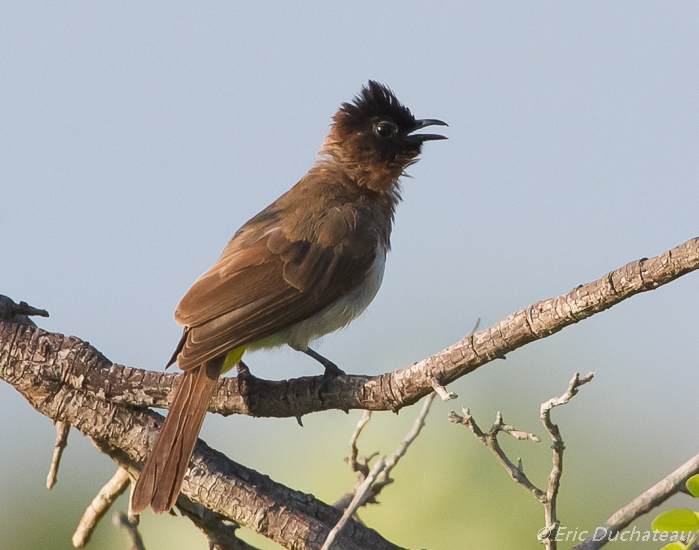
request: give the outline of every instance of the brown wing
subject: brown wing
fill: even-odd
[[[343,216],[337,216],[335,246],[325,245],[305,239],[292,239],[287,236],[277,214],[270,207],[245,225],[230,242],[217,262],[197,280],[181,301],[175,315],[176,321],[186,327],[177,358],[179,368],[187,370],[241,346],[270,336],[319,312],[361,283],[374,260],[375,243],[368,232],[358,240],[349,238],[355,225],[347,223]],[[326,233],[330,222],[321,215]]]

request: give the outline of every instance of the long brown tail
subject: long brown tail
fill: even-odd
[[[133,492],[132,509],[134,513],[140,513],[150,505],[154,513],[159,514],[172,508],[177,500],[192,453],[217,381],[220,375],[224,358],[216,358],[186,372],[176,391],[175,397],[152,450],[140,475]]]

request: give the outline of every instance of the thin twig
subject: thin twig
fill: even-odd
[[[517,430],[513,427],[504,423],[501,412],[499,410],[496,415],[496,420],[491,430],[495,435],[500,432],[505,433],[518,440],[529,440],[535,442],[541,442],[541,439],[536,434],[519,430]]]
[[[426,419],[436,395],[432,393],[426,397],[420,410],[410,430],[391,457],[386,462],[386,466],[372,486],[370,493],[365,502],[375,503],[378,495],[386,485],[393,483],[393,479],[389,477],[392,470],[406,453],[409,447],[417,438],[425,424]],[[379,453],[374,453],[367,457],[358,458],[357,439],[371,417],[371,411],[365,411],[350,439],[350,456],[347,460],[353,471],[358,473],[358,479],[355,488],[355,492],[369,473],[369,462]],[[332,506],[342,510],[347,508],[355,493],[346,493]]]
[[[374,465],[365,479],[360,485],[355,492],[354,497],[345,510],[341,518],[338,522],[331,530],[321,548],[321,550],[329,550],[335,539],[358,508],[363,505],[366,500],[369,496],[370,490],[379,473],[381,473],[385,467],[385,458],[381,457]]]
[[[458,398],[458,395],[456,393],[448,391],[445,387],[438,382],[436,378],[430,378],[430,383],[435,392],[443,401],[447,401],[452,400]]]
[[[358,449],[357,442],[360,435],[371,418],[372,412],[365,409],[350,439],[349,445],[350,447],[350,455],[347,460],[350,467],[353,472],[358,472],[366,476],[369,472],[369,469],[366,458],[364,461],[358,461]]]
[[[591,371],[581,379],[579,373],[575,373],[569,384],[568,388],[565,393],[558,397],[554,397],[543,403],[540,408],[540,414],[542,422],[549,432],[557,431],[557,426],[550,421],[550,412],[554,407],[566,404],[578,393],[579,388],[592,380],[596,374],[595,371]]]
[[[557,517],[557,498],[563,471],[563,455],[565,446],[558,426],[551,421],[550,415],[553,408],[567,403],[577,394],[580,387],[593,379],[595,372],[591,371],[581,379],[577,372],[570,381],[566,392],[561,396],[549,399],[540,406],[540,416],[542,423],[549,433],[552,440],[552,468],[549,474],[547,491],[544,498],[540,500],[544,506],[546,527],[540,533],[540,538],[544,539],[547,547],[553,550],[557,547],[555,535],[560,524]]]
[[[130,537],[132,544],[131,550],[145,550],[145,547],[142,538],[138,529],[138,522],[130,520],[128,516],[123,512],[115,512],[113,516],[113,525],[118,528],[125,528]]]
[[[130,479],[126,470],[120,467],[109,481],[100,490],[84,513],[72,538],[72,542],[75,547],[82,548],[88,543],[93,532],[99,521],[118,497],[125,492],[129,485]]]
[[[50,468],[47,477],[46,485],[49,490],[53,488],[57,480],[57,475],[61,459],[63,452],[67,445],[67,442],[70,429],[70,424],[58,420],[55,424],[57,435],[54,447]]]
[[[610,538],[614,539],[616,534],[620,532],[634,521],[662,504],[672,496],[683,490],[686,482],[690,477],[699,474],[699,453],[680,466],[674,471],[620,509],[607,519],[604,526],[599,528],[583,542],[570,550],[597,550],[607,544]]]
[[[426,422],[426,418],[430,410],[432,404],[437,394],[433,393],[426,397],[419,413],[414,422],[412,427],[393,455],[386,462],[386,467],[381,473],[376,483],[372,488],[372,496],[376,497],[382,488],[393,481],[389,476],[392,470],[406,453],[409,447],[419,435]]]
[[[480,326],[481,321],[481,317],[478,317],[471,331],[466,335],[464,339],[467,339],[474,335],[477,331]]]
[[[545,492],[534,485],[524,473],[521,460],[515,465],[504,452],[496,438],[499,433],[504,432],[518,439],[539,442],[540,438],[532,433],[516,430],[511,426],[505,424],[500,412],[497,413],[495,422],[487,434],[479,428],[468,409],[462,409],[463,417],[452,411],[448,418],[455,423],[460,423],[468,427],[478,439],[492,451],[512,478],[531,493],[544,505],[546,526],[539,531],[539,540],[546,545],[547,550],[557,549],[556,533],[559,525],[556,508],[557,498],[563,467],[563,457],[564,443],[557,425],[550,420],[550,413],[554,407],[568,403],[578,391],[579,387],[591,381],[595,373],[591,372],[582,378],[576,372],[571,380],[565,393],[559,397],[553,398],[543,403],[540,408],[540,419],[549,433],[553,442],[552,449],[552,468],[549,474],[547,488]]]
[[[484,433],[479,427],[471,415],[470,410],[466,408],[462,408],[463,417],[452,411],[449,414],[449,420],[454,423],[459,423],[464,425],[469,428],[480,441],[494,453],[512,479],[529,491],[539,500],[546,494],[531,482],[524,472],[520,460],[517,465],[509,459],[500,445],[496,435],[501,432],[501,427],[505,426],[500,413],[498,412],[496,417],[496,421],[488,433]],[[528,438],[533,441],[539,439],[535,436]]]
[[[49,313],[45,310],[36,308],[22,301],[18,304],[8,297],[0,294],[0,321],[8,321],[28,326],[37,326],[28,316],[34,316],[49,317]]]

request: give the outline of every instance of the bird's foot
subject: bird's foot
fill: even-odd
[[[237,374],[237,375],[240,379],[240,377],[252,376],[250,372],[249,368],[241,359],[236,366]]]
[[[258,379],[253,375],[251,373],[247,365],[242,360],[236,365],[237,373],[238,390],[246,405],[251,396],[255,393],[257,384],[256,383]]]
[[[345,372],[340,369],[336,364],[331,361],[310,348],[308,348],[303,352],[322,364],[325,369],[324,377],[335,378],[341,375],[345,375]]]

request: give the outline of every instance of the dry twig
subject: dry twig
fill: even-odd
[[[364,503],[376,503],[376,498],[385,486],[393,482],[390,473],[407,451],[409,447],[419,435],[425,424],[425,420],[437,393],[432,393],[426,397],[419,413],[415,420],[411,429],[390,458],[385,461],[385,466],[380,473],[377,479],[370,487],[370,492]],[[358,477],[354,492],[343,495],[334,505],[338,509],[342,510],[347,508],[362,484],[370,473],[369,462],[379,454],[375,453],[369,456],[358,458],[357,439],[372,416],[370,411],[365,410],[350,439],[350,456],[347,460],[353,472],[357,472]]]
[[[120,467],[114,475],[100,490],[84,513],[72,538],[72,542],[75,547],[82,548],[88,543],[99,521],[106,513],[111,506],[118,497],[125,492],[131,482],[128,474],[125,469]]]
[[[557,518],[557,499],[563,468],[563,454],[565,446],[558,426],[551,421],[550,416],[551,411],[554,407],[566,404],[577,394],[579,388],[593,379],[595,373],[591,371],[581,379],[578,372],[574,374],[565,393],[559,397],[551,399],[541,405],[540,410],[540,418],[550,435],[553,442],[552,447],[552,468],[549,475],[547,491],[540,500],[544,506],[546,526],[544,532],[540,532],[540,538],[544,538],[548,548],[555,549],[556,545],[555,534],[560,524]]]
[[[369,496],[371,488],[377,477],[385,469],[385,458],[381,457],[374,465],[364,480],[355,491],[354,496],[338,522],[331,530],[323,544],[320,550],[329,550],[334,542],[336,537],[342,530],[358,508],[364,504]]]
[[[61,459],[63,452],[67,445],[67,442],[70,429],[70,425],[67,422],[57,421],[55,425],[57,434],[51,463],[47,479],[46,485],[49,490],[53,488],[57,480],[57,475]]]
[[[132,542],[131,550],[146,550],[141,536],[138,530],[138,522],[129,519],[128,515],[122,512],[115,512],[113,516],[113,525],[118,528],[125,528]]]
[[[18,304],[8,297],[0,294],[0,321],[9,321],[18,323],[29,326],[37,326],[28,316],[34,316],[49,317],[49,313],[45,310],[36,308],[22,301]]]
[[[683,490],[688,479],[693,476],[699,474],[699,454],[697,454],[674,471],[620,509],[607,519],[604,526],[598,528],[580,544],[570,550],[597,550],[609,542],[610,538],[614,539],[617,534],[637,519],[659,506],[672,496]]]
[[[357,442],[360,435],[371,418],[372,412],[365,410],[362,415],[350,439],[349,445],[350,447],[350,455],[347,460],[350,467],[353,472],[357,472],[361,475],[366,476],[369,472],[368,462],[374,455],[358,460],[358,449]]]
[[[469,409],[463,407],[462,412],[464,416],[459,415],[452,410],[449,414],[449,420],[454,423],[462,424],[469,428],[480,441],[494,453],[512,479],[532,493],[537,499],[541,499],[544,493],[531,482],[525,474],[520,459],[517,465],[510,460],[500,445],[497,436],[501,431],[510,435],[514,430],[517,434],[524,433],[512,429],[511,426],[505,425],[500,412],[497,413],[495,422],[488,433],[484,433],[476,423],[471,414]],[[525,438],[537,442],[541,440],[534,433]],[[522,437],[515,436],[518,440]]]
[[[420,411],[415,420],[411,429],[395,451],[394,455],[387,460],[385,469],[380,474],[376,483],[372,488],[372,496],[375,497],[385,485],[392,483],[393,481],[390,477],[390,473],[407,451],[410,446],[419,435],[426,422],[426,418],[430,410],[432,404],[437,394],[433,393],[426,397]]]
[[[299,417],[310,412],[332,409],[398,410],[414,403],[434,390],[433,382],[445,385],[512,351],[607,309],[636,294],[655,289],[699,268],[699,237],[655,257],[632,262],[591,283],[577,287],[568,294],[539,302],[513,314],[499,323],[407,368],[375,377],[345,376],[328,381],[321,376],[276,382],[257,380],[252,400],[241,394],[236,380],[223,380],[208,410],[222,414],[240,413],[258,416]],[[19,324],[16,315],[12,322],[0,322],[0,378],[13,385],[38,411],[54,420],[67,422],[83,433],[104,442],[102,450],[137,477],[136,463],[143,460],[147,447],[144,435],[158,429],[160,415],[146,411],[142,407],[168,407],[178,376],[115,366],[87,343]],[[232,463],[200,444],[183,493],[210,507],[224,511],[229,518],[260,531],[255,519],[263,512],[286,525],[294,521],[295,533],[323,533],[334,513],[314,499],[310,504],[287,498],[288,489],[275,486]],[[348,548],[355,544],[376,548],[390,548],[395,546],[357,524],[346,543]],[[306,539],[297,534],[294,543],[306,548]],[[242,471],[253,483],[235,477],[234,471]],[[220,488],[223,494],[212,494],[211,486]],[[281,534],[264,532],[275,541]],[[268,493],[260,492],[257,485],[266,487]]]
[[[564,444],[558,426],[552,423],[550,417],[551,411],[554,407],[568,403],[573,396],[577,394],[579,387],[591,381],[595,372],[591,372],[581,379],[577,373],[573,376],[565,393],[559,397],[552,398],[541,405],[540,410],[540,416],[542,423],[549,433],[553,442],[552,447],[553,451],[552,456],[553,465],[549,475],[547,489],[543,491],[534,485],[524,473],[521,458],[516,465],[507,456],[497,440],[497,436],[501,431],[521,440],[526,439],[539,442],[540,438],[534,434],[516,430],[510,426],[504,424],[501,413],[497,413],[495,422],[487,434],[479,428],[468,409],[463,409],[464,417],[460,416],[452,411],[448,418],[453,422],[465,425],[495,454],[505,469],[514,480],[530,492],[541,502],[544,507],[546,526],[539,531],[539,540],[543,542],[548,550],[553,550],[557,548],[556,534],[559,524],[556,506],[563,466],[563,456]]]

